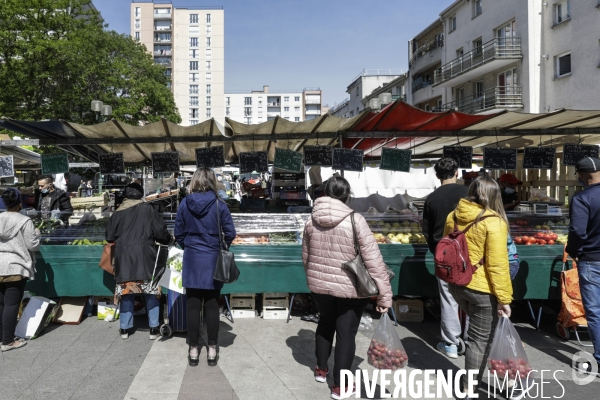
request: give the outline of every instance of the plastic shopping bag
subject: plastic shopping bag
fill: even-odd
[[[533,378],[530,374],[532,370],[521,340],[517,332],[508,317],[504,316],[499,318],[499,320],[488,359],[488,366],[492,374],[496,373],[498,381],[503,381],[508,375],[508,387],[513,386],[516,381],[524,381]]]
[[[386,314],[381,316],[368,350],[368,363],[378,369],[384,369],[395,370],[399,368],[404,368],[408,363],[408,358],[400,339],[394,328],[388,315]]]

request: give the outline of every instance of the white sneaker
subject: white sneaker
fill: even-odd
[[[3,352],[22,347],[26,345],[27,341],[24,339],[19,338],[15,338],[15,340],[11,343],[7,345],[0,345],[0,350]]]

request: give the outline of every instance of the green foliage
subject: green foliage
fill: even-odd
[[[97,11],[88,7],[89,0],[4,0],[0,4],[0,81],[3,85],[0,95],[0,115],[23,120],[62,119],[78,123],[92,124],[97,122],[95,114],[90,111],[90,102],[96,98],[113,107],[113,118],[136,126],[139,121],[152,122],[159,121],[162,116],[175,123],[181,122],[172,94],[167,87],[163,67],[155,64],[144,46],[134,41],[128,36],[106,30]]]

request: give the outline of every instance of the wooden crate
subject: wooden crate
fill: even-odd
[[[256,316],[256,311],[252,309],[232,309],[231,312],[234,319],[241,318],[255,318]]]
[[[287,293],[263,293],[263,308],[265,309],[273,307],[280,308],[284,308],[288,307],[289,303],[289,297]]]
[[[75,209],[95,207],[99,207],[108,205],[108,199],[106,195],[101,196],[92,197],[72,198],[70,199],[72,207]]]
[[[397,321],[406,322],[419,322],[423,321],[424,317],[424,312],[423,301],[418,299],[399,299],[394,301],[393,307],[395,308],[395,312]]]
[[[237,309],[248,309],[255,310],[255,294],[230,294],[230,306],[232,310]]]
[[[287,319],[288,312],[288,308],[272,307],[263,307],[263,310],[262,315],[263,319]]]

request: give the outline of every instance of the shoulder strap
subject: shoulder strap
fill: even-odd
[[[218,226],[219,244],[221,249],[226,249],[226,247],[224,244],[224,240],[222,231],[221,226],[220,216],[219,205],[219,199],[217,198],[216,202],[217,220]]]
[[[357,234],[355,226],[354,217],[354,213],[353,211],[350,215],[351,219],[351,223],[353,232],[353,238],[355,250],[355,254],[357,255],[360,255],[360,249],[358,241]]]

